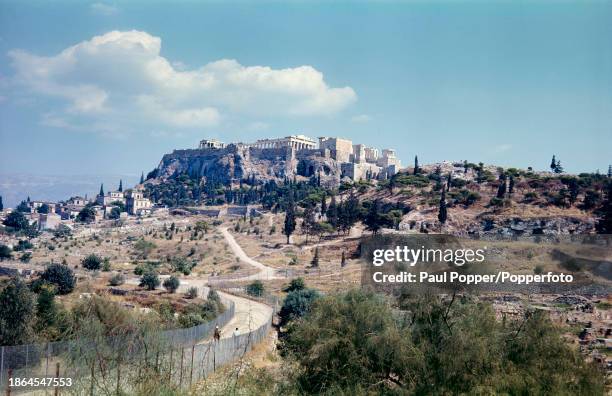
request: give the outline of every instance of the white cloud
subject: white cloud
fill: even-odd
[[[108,124],[110,129],[123,133],[146,129],[217,127],[228,115],[244,117],[254,123],[260,117],[287,117],[332,115],[346,108],[358,98],[351,87],[329,87],[322,73],[310,66],[299,66],[294,68],[276,69],[266,66],[244,66],[235,60],[223,59],[206,64],[198,68],[188,68],[181,63],[172,62],[161,56],[161,39],[141,31],[113,31],[79,43],[51,56],[39,56],[23,50],[13,50],[8,53],[16,73],[11,78],[13,85],[37,97],[43,96],[59,100],[47,102],[53,112],[68,124],[85,126],[100,123]]]
[[[96,2],[97,3],[92,3],[90,6],[90,10],[94,13],[100,15],[106,16],[110,16],[115,14],[119,11],[117,7],[108,4]]]
[[[352,117],[351,120],[351,122],[356,123],[366,123],[372,120],[372,117],[366,114],[360,114],[362,115],[357,115]]]

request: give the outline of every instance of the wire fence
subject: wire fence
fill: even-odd
[[[21,379],[32,379],[70,378],[73,386],[80,386],[85,382],[93,389],[103,387],[107,388],[110,383],[118,389],[142,378],[147,371],[156,370],[170,375],[169,380],[176,379],[181,386],[185,381],[184,375],[189,370],[189,377],[198,379],[209,373],[221,364],[228,362],[247,341],[254,342],[263,338],[257,331],[264,332],[263,327],[238,338],[235,344],[223,339],[214,344],[205,340],[211,337],[216,326],[222,327],[231,320],[235,312],[235,302],[223,300],[226,310],[213,320],[190,328],[167,330],[148,329],[131,331],[114,337],[102,336],[89,339],[82,339],[26,345],[0,347],[0,389],[10,390],[13,394],[31,390],[36,387],[34,383],[22,383]],[[185,353],[194,355],[191,360],[185,360]]]

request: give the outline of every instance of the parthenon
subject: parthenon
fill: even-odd
[[[258,148],[272,148],[291,147],[297,150],[308,149],[316,149],[317,145],[316,141],[306,136],[302,135],[294,135],[286,137],[273,139],[261,139],[251,144],[248,144],[249,147]]]

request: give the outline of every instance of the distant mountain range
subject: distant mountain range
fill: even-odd
[[[96,195],[99,191],[101,182],[103,183],[105,191],[117,189],[120,180],[123,180],[123,185],[124,189],[130,188],[139,181],[141,175],[43,175],[21,174],[0,174],[0,196],[2,196],[5,207],[15,207],[20,201],[25,199],[29,196],[33,200],[42,200],[55,201],[67,199],[72,196],[78,195],[83,196],[86,194],[90,197]]]

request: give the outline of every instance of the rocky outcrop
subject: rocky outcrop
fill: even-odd
[[[340,168],[338,163],[330,158],[326,158],[313,154],[298,152],[299,161],[296,157],[296,151],[289,147],[263,149],[231,144],[224,148],[216,149],[197,149],[175,150],[171,153],[164,155],[154,174],[156,180],[162,180],[186,174],[193,178],[204,178],[208,180],[213,180],[226,184],[253,177],[259,182],[269,180],[281,180],[285,178],[292,178],[297,175],[309,177],[320,173],[324,182],[333,182],[337,184],[340,178]]]
[[[494,234],[508,236],[552,235],[588,234],[594,231],[595,227],[595,223],[593,219],[588,219],[566,216],[557,216],[555,217],[529,218],[524,219],[519,217],[509,218],[501,218],[490,217],[481,219],[479,223],[470,224],[467,229],[468,233],[473,234]]]

